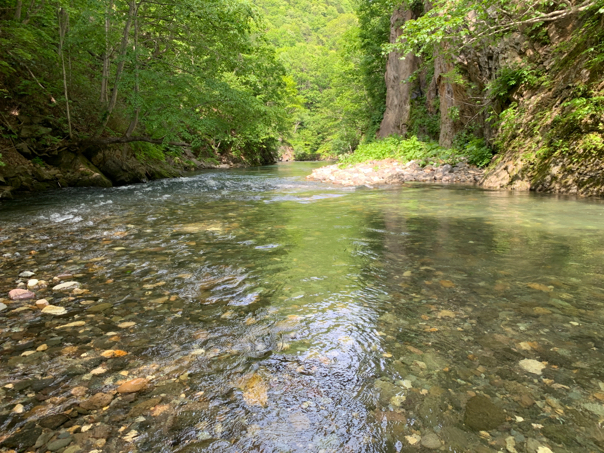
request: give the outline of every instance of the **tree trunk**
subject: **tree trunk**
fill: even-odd
[[[100,99],[101,104],[108,104],[108,84],[110,69],[110,47],[109,43],[110,21],[110,13],[113,3],[114,2],[110,2],[106,8],[105,17],[105,50],[103,58],[103,62],[102,79]]]
[[[134,20],[134,50],[135,72],[134,98],[135,108],[135,112],[128,129],[126,133],[126,137],[130,137],[132,133],[136,128],[138,124],[140,111],[139,88],[139,76],[138,53],[138,36],[139,32],[138,15],[138,7],[136,13]]]
[[[22,8],[22,0],[17,0],[17,2],[14,15],[14,19],[15,21],[19,21],[21,20]]]
[[[66,112],[70,139],[73,139],[70,111],[66,68],[63,47],[69,19],[68,13],[63,8],[59,8],[57,13],[59,28],[59,54],[61,59],[63,76],[64,93],[66,104]]]
[[[129,11],[127,20],[124,29],[118,57],[118,64],[116,70],[115,80],[110,100],[101,126],[95,135],[95,137],[100,137],[107,125],[110,117],[116,105],[119,88],[119,84],[124,68],[130,31],[136,10],[136,5],[135,0],[129,0]]]

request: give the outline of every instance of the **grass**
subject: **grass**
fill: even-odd
[[[420,141],[417,137],[413,136],[405,139],[393,136],[380,140],[359,146],[354,153],[340,157],[339,161],[341,166],[349,166],[364,162],[376,160],[393,159],[404,162],[415,161],[421,166],[450,164],[454,165],[461,161],[466,160],[470,164],[482,167],[489,163],[492,156],[491,152],[482,139],[474,139],[466,144],[461,148],[446,149],[433,142]]]

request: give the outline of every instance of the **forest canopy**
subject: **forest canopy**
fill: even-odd
[[[160,2],[145,0],[80,0],[49,2],[43,0],[18,1],[3,9],[0,36],[0,90],[3,95],[4,110],[23,117],[38,115],[52,118],[55,134],[43,137],[49,147],[65,141],[104,143],[146,142],[168,146],[209,147],[247,156],[252,162],[258,148],[274,147],[287,128],[286,104],[287,86],[283,65],[277,60],[274,49],[265,38],[262,19],[253,5],[241,0],[187,0]]]

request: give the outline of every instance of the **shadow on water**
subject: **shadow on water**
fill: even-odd
[[[0,213],[0,283],[3,294],[14,288],[19,272],[30,270],[50,287],[32,287],[37,296],[68,311],[55,317],[30,308],[31,302],[4,302],[0,380],[0,424],[13,438],[61,412],[71,419],[53,428],[53,435],[71,439],[71,445],[103,451],[254,452],[390,452],[440,449],[457,452],[532,451],[599,451],[603,450],[604,382],[601,327],[604,316],[602,203],[454,187],[412,185],[397,189],[345,189],[306,182],[303,178],[315,164],[294,164],[252,170],[210,171],[177,179],[107,190],[71,190],[3,204]],[[139,393],[114,394],[121,382],[144,377],[150,385]],[[82,286],[71,293],[52,292],[53,284],[74,280]],[[109,394],[106,409],[86,404],[97,393]],[[21,414],[12,411],[16,404],[24,405]]]

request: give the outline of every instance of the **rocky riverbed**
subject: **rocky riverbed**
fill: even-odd
[[[454,166],[447,164],[440,166],[421,166],[415,161],[404,163],[391,159],[377,161],[372,161],[341,168],[337,164],[316,169],[306,178],[313,180],[347,186],[374,185],[397,185],[412,181],[423,182],[470,184],[477,184],[481,181],[484,171],[465,162],[461,162]]]
[[[26,204],[19,200],[3,203],[0,218],[0,451],[73,453],[306,451],[311,452],[416,453],[434,451],[485,453],[596,453],[604,450],[604,365],[602,258],[601,204],[596,201],[562,201],[546,196],[418,184],[411,190],[356,190],[304,181],[313,164],[296,164],[263,169],[208,172],[197,176],[121,188],[72,190],[45,195]]]

